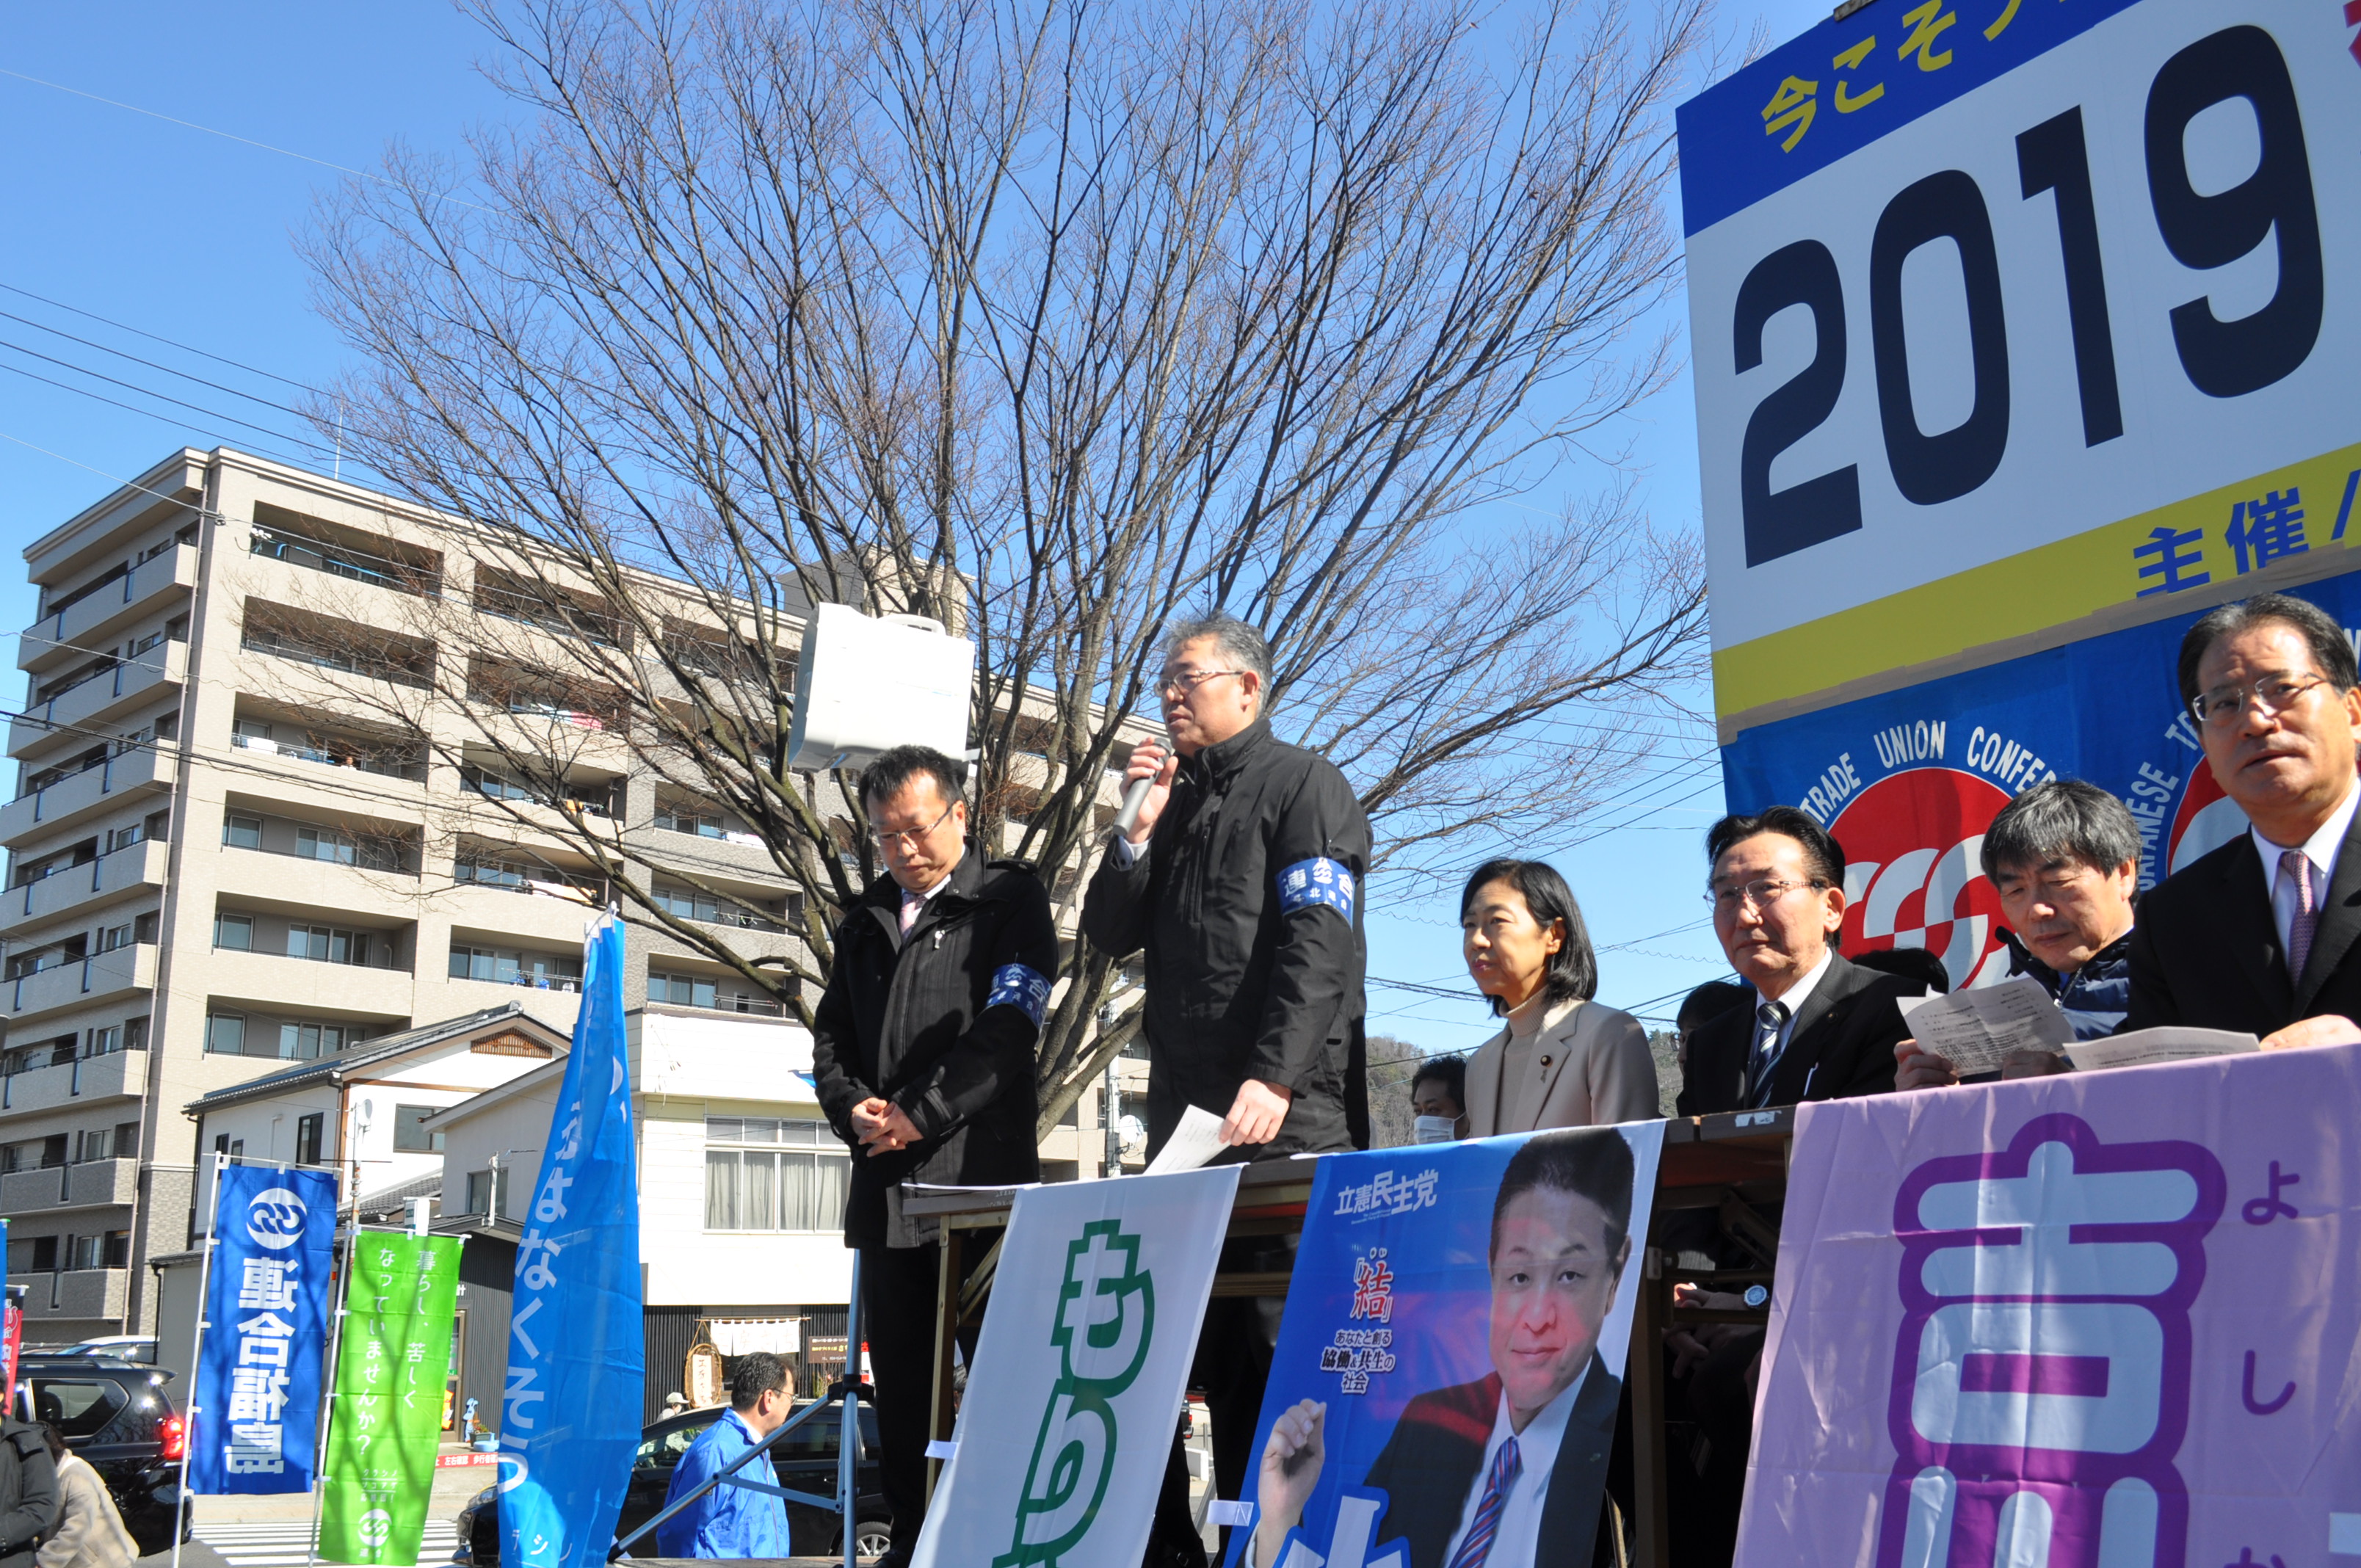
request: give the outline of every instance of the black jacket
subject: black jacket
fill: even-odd
[[[1407,1544],[1410,1568],[1442,1568],[1452,1539],[1458,1530],[1469,1496],[1483,1483],[1483,1458],[1496,1420],[1502,1387],[1496,1372],[1480,1380],[1417,1395],[1405,1408],[1363,1485],[1387,1493],[1388,1506],[1374,1532],[1379,1547],[1400,1538]],[[1565,1425],[1543,1505],[1534,1568],[1586,1568],[1591,1562],[1622,1387],[1595,1352]]]
[[[51,1456],[39,1426],[13,1419],[0,1420],[0,1563],[8,1568],[32,1568],[38,1540],[56,1529],[59,1522],[62,1498]]]
[[[1082,926],[1092,945],[1117,960],[1146,949],[1145,1030],[1150,1055],[1149,1151],[1159,1149],[1191,1103],[1224,1116],[1248,1077],[1281,1085],[1294,1092],[1284,1124],[1272,1143],[1249,1151],[1257,1157],[1367,1146],[1367,1104],[1361,1046],[1365,1003],[1364,880],[1372,850],[1369,825],[1349,784],[1325,758],[1277,740],[1259,718],[1246,730],[1181,762],[1171,796],[1143,854],[1126,867],[1112,846],[1090,883]]]
[[[1784,1105],[1892,1091],[1897,1073],[1894,1047],[1909,1031],[1895,1004],[1897,998],[1921,994],[1919,983],[1856,966],[1833,953],[1828,969],[1796,1014],[1786,1047],[1772,1070],[1772,1091],[1763,1105]],[[1680,1115],[1694,1116],[1750,1108],[1742,1083],[1756,1029],[1752,999],[1700,1025],[1690,1037],[1685,1085],[1676,1103]]]
[[[1044,1009],[1059,968],[1059,952],[1047,891],[1028,868],[1010,861],[984,862],[972,847],[905,936],[900,931],[901,888],[888,876],[873,883],[838,927],[830,981],[815,1012],[813,1051],[818,1096],[831,1127],[853,1150],[845,1227],[848,1246],[887,1245],[886,1190],[905,1179],[946,1185],[1004,1185],[1038,1179],[1035,1049]],[[905,1151],[873,1157],[858,1146],[851,1119],[852,1106],[874,1095],[900,1106],[924,1138]]]
[[[2361,1016],[2361,824],[2358,814],[2342,844],[2302,975],[2290,977],[2274,922],[2261,861],[2249,833],[2244,832],[2153,887],[2142,899],[2129,950],[2130,987],[2125,1030],[2179,1025],[2267,1036],[2298,1020],[2325,1014]]]

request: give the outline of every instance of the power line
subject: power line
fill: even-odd
[[[309,417],[303,411],[137,356],[11,313],[0,312],[0,319],[13,321],[146,367],[302,418]]]
[[[186,431],[204,431],[205,427],[177,420],[150,410],[146,410],[15,366],[0,363],[0,369]],[[117,484],[147,493],[159,495],[159,499],[173,499],[109,475],[91,466],[59,455],[0,432],[0,437],[112,480]],[[262,454],[300,467],[300,463],[269,452],[265,449]]]
[[[210,352],[64,302],[53,300],[0,280],[0,291],[5,291],[152,341],[318,395],[323,395],[320,389],[307,383]]]
[[[327,446],[171,396],[137,383],[120,379],[60,358],[36,351],[7,339],[0,339],[0,346],[107,383],[292,444],[320,451],[329,450]]]

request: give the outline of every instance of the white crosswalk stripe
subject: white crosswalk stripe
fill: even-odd
[[[234,1568],[298,1568],[309,1560],[326,1564],[338,1560],[311,1557],[312,1524],[308,1519],[280,1521],[199,1524],[193,1535],[218,1552]],[[418,1561],[425,1565],[449,1563],[456,1541],[456,1527],[448,1518],[426,1519]]]

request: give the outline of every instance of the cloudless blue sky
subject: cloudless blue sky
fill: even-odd
[[[176,379],[7,317],[20,317],[283,402],[301,404],[298,388],[197,358],[55,307],[72,307],[300,382],[320,383],[343,362],[343,346],[310,310],[305,272],[293,248],[317,192],[341,177],[317,161],[368,169],[393,137],[427,149],[460,149],[470,128],[512,113],[474,66],[486,46],[477,26],[438,0],[383,0],[362,5],[265,4],[38,5],[17,2],[0,12],[0,507],[11,554],[180,445],[228,445],[324,464],[286,440],[213,417],[228,413],[301,439],[313,433],[291,413]],[[1573,883],[1601,953],[1601,1000],[1664,1014],[1664,997],[1723,971],[1702,905],[1701,829],[1722,808],[1718,767],[1703,757],[1614,782],[1584,844],[1550,855]],[[1696,528],[1697,509],[1692,397],[1686,376],[1636,414],[1626,435],[1648,510],[1662,525]],[[1388,901],[1381,879],[1371,890],[1371,974],[1381,979],[1462,986],[1454,899]],[[1478,1003],[1372,985],[1370,1027],[1431,1049],[1472,1047],[1492,1028]],[[1826,16],[1828,0],[1731,0],[1719,17],[1725,36],[1784,41]],[[18,565],[0,572],[0,628],[23,628],[35,608]],[[185,411],[42,361],[45,354],[200,404],[212,413]],[[30,378],[41,375],[152,411],[136,413]],[[1682,325],[1686,307],[1676,301],[1666,319]],[[157,116],[213,127],[217,137]]]

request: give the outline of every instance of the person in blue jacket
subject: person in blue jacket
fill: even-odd
[[[755,1352],[735,1358],[729,1378],[732,1407],[697,1439],[675,1467],[667,1490],[667,1508],[762,1442],[788,1420],[793,1405],[786,1365],[772,1352]],[[658,1528],[659,1555],[674,1558],[785,1558],[790,1556],[789,1526],[782,1498],[725,1482]],[[774,1486],[779,1483],[770,1456],[765,1454],[735,1471],[736,1475]]]

